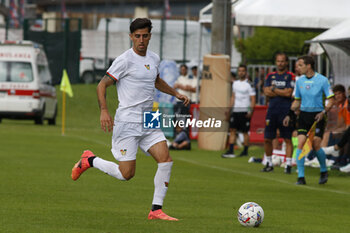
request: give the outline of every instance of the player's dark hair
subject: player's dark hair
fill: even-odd
[[[310,65],[313,71],[315,68],[315,62],[312,56],[306,55],[299,57],[298,60],[301,60],[299,59],[303,60],[305,65]]]
[[[288,63],[289,59],[286,53],[282,52],[277,52],[275,55],[275,61],[278,55],[279,56],[284,56],[285,57],[285,61],[287,61]]]
[[[130,25],[130,33],[132,33],[139,29],[141,29],[148,28],[148,32],[151,32],[152,28],[152,24],[151,20],[150,20],[147,18],[136,18],[135,21],[134,19]]]
[[[338,84],[333,87],[333,92],[340,92],[345,93],[345,88],[342,84]]]
[[[238,68],[244,68],[247,72],[247,66],[244,64],[240,64]]]
[[[186,71],[188,69],[187,65],[183,64],[181,64],[180,68],[184,67],[185,69],[186,67]]]

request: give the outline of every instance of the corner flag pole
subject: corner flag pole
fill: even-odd
[[[65,123],[66,107],[66,93],[64,90],[62,93],[62,130],[61,128],[62,136],[63,136],[65,132]]]
[[[61,131],[63,136],[65,132],[66,108],[66,93],[67,93],[69,97],[73,97],[73,93],[69,79],[66,69],[64,69],[63,72],[62,78],[61,80],[60,89],[62,92],[62,129]]]

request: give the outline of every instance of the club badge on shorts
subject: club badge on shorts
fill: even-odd
[[[127,149],[121,149],[120,151],[121,155],[124,155],[122,156],[126,155]]]

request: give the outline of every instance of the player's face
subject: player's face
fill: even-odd
[[[148,45],[151,38],[151,33],[150,33],[148,28],[144,28],[142,29],[138,29],[133,32],[134,33],[129,34],[131,41],[132,39],[133,45],[133,49],[138,55],[145,56],[146,54]]]
[[[181,66],[180,70],[180,74],[184,76],[187,75],[187,68],[185,66]]]
[[[239,67],[238,70],[238,75],[240,79],[245,79],[246,77],[246,73],[247,75],[246,69],[243,67]]]
[[[308,69],[307,64],[306,66],[303,59],[299,59],[298,62],[299,71],[302,75],[306,74],[306,73]]]
[[[300,74],[299,63],[299,59],[295,64],[295,75],[299,76]]]
[[[286,57],[283,55],[279,55],[276,57],[276,61],[275,61],[277,68],[278,71],[281,72],[285,71],[287,68],[288,62],[286,61]]]

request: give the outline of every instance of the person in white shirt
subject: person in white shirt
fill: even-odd
[[[248,156],[249,137],[248,132],[250,128],[250,122],[251,118],[255,105],[255,99],[256,93],[253,84],[250,83],[247,78],[247,67],[244,65],[240,65],[238,69],[238,75],[239,79],[233,82],[232,89],[232,94],[230,103],[230,107],[232,107],[232,112],[230,118],[230,126],[229,147],[228,151],[221,156],[224,158],[233,158],[237,156],[234,153],[234,144],[236,140],[236,135],[237,131],[241,131],[244,136],[244,148],[240,155],[241,156]]]
[[[133,43],[132,47],[114,60],[113,64],[109,68],[97,87],[97,93],[100,110],[100,122],[102,130],[109,132],[113,130],[112,143],[112,153],[119,162],[119,164],[105,160],[94,155],[91,151],[87,150],[82,154],[81,158],[75,165],[72,170],[72,179],[77,180],[84,171],[91,167],[97,168],[105,173],[123,181],[131,179],[135,175],[136,159],[136,155],[138,147],[152,156],[158,164],[158,169],[154,178],[154,183],[155,189],[152,204],[152,209],[148,215],[148,219],[157,219],[178,221],[178,219],[166,215],[162,210],[163,201],[165,197],[169,183],[171,170],[173,162],[170,156],[164,135],[160,129],[143,129],[143,111],[152,109],[155,88],[163,92],[171,95],[183,101],[184,105],[188,105],[189,99],[185,96],[179,93],[173,88],[167,85],[159,76],[159,72],[158,68],[160,61],[159,56],[151,51],[147,50],[151,35],[152,24],[150,20],[146,18],[137,18],[130,24],[130,38]],[[119,105],[115,115],[114,122],[109,113],[106,102],[106,88],[116,84],[118,95]],[[158,118],[154,114],[153,118]]]
[[[198,70],[197,66],[193,66],[191,69],[192,73],[193,74],[189,76],[192,83],[191,85],[194,89],[194,92],[191,92],[191,99],[190,97],[191,102],[195,103],[199,103],[199,87],[197,90],[197,86],[198,84],[200,88],[201,80],[198,80],[199,79],[198,74]],[[199,83],[197,82],[199,81]]]
[[[196,92],[197,83],[194,82],[194,79],[190,78],[188,72],[188,67],[184,64],[183,63],[180,67],[180,75],[174,85],[174,88],[178,90],[179,93],[188,97],[191,101],[192,102],[194,102],[193,96]]]

